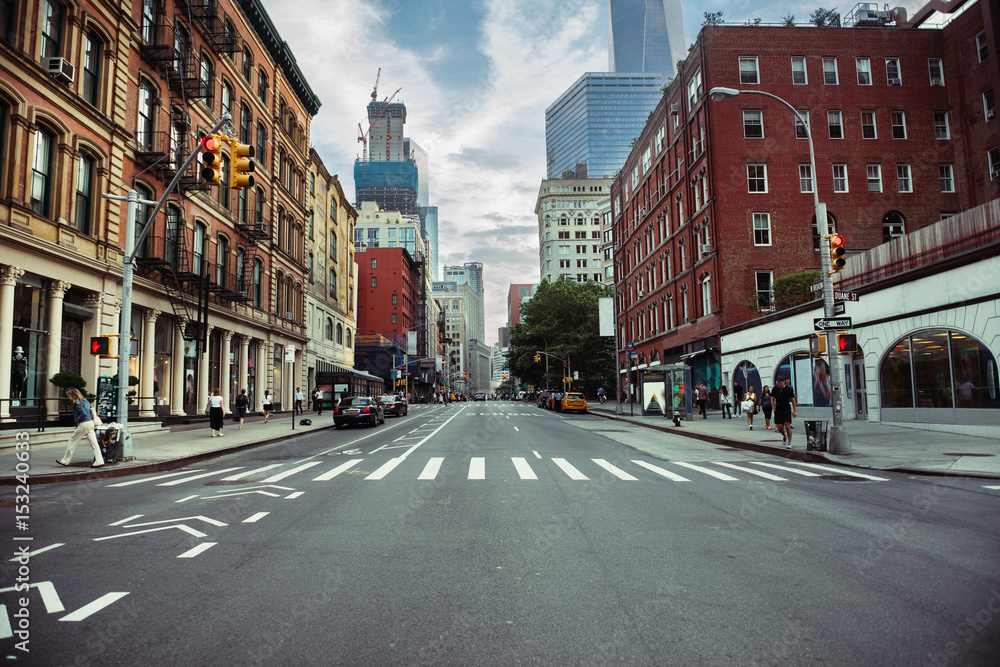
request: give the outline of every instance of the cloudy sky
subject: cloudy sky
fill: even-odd
[[[539,279],[537,227],[533,210],[540,182],[545,176],[544,110],[584,72],[608,70],[607,0],[263,0],[265,7],[323,105],[312,123],[311,138],[330,172],[338,174],[347,194],[354,198],[353,165],[363,146],[358,141],[358,122],[367,129],[366,108],[379,67],[382,71],[378,92],[380,101],[401,87],[396,99],[407,106],[406,133],[428,152],[430,161],[430,204],[439,206],[439,252],[442,266],[474,261],[484,263],[487,344],[496,342],[498,328],[506,323],[506,297],[509,284],[535,282]],[[820,2],[689,0],[684,3],[685,34],[689,45],[697,36],[705,12],[723,11],[727,23],[759,18],[764,22],[777,22],[789,12],[804,23]],[[913,0],[894,1],[891,6],[906,6],[911,14],[923,3]],[[845,15],[855,2],[838,6]]]

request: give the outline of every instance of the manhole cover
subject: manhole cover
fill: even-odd
[[[821,479],[833,481],[854,482],[858,482],[865,480],[862,478],[843,475],[822,475]]]
[[[203,484],[205,486],[218,486],[237,485],[251,483],[251,480],[221,480],[217,481],[208,482]]]
[[[990,457],[994,456],[993,454],[983,453],[944,453],[941,455],[950,456],[961,456],[984,457]]]

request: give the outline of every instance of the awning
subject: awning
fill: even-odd
[[[694,352],[680,355],[680,359],[684,361],[702,354],[705,354],[709,350],[701,350]]]
[[[316,373],[335,373],[358,376],[363,378],[381,380],[382,378],[372,375],[364,371],[347,367],[320,359],[316,361]]]

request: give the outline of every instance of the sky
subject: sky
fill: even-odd
[[[407,104],[406,134],[429,153],[429,204],[439,208],[439,266],[478,262],[484,264],[486,344],[496,343],[498,328],[506,324],[506,297],[511,283],[533,283],[539,281],[538,230],[534,207],[541,181],[545,178],[545,109],[585,72],[608,70],[607,0],[261,0],[322,105],[311,126],[311,141],[329,171],[338,175],[349,198],[354,196],[353,166],[363,147],[358,141],[358,123],[367,130],[366,108],[380,67],[379,101],[401,89],[394,100]],[[800,1],[690,0],[684,3],[685,34],[688,46],[697,38],[705,12],[722,11],[725,22],[742,22],[754,18],[777,23],[790,12],[802,24],[817,7],[836,7],[845,15],[856,3],[836,5]],[[890,5],[907,7],[911,16],[924,2],[897,0]]]

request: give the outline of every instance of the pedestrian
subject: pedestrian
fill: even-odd
[[[293,417],[296,413],[301,414],[303,413],[303,403],[304,397],[303,393],[300,388],[296,388],[294,396]]]
[[[742,402],[744,394],[742,386],[738,382],[734,380],[733,387],[733,398],[736,403],[734,409],[735,415],[740,415],[742,408]]]
[[[606,394],[605,390],[602,385],[598,390],[597,393],[599,401],[602,405],[606,400]]]
[[[708,391],[707,387],[704,383],[700,382],[696,385],[697,399],[700,412],[703,418],[707,420],[707,411]]]
[[[223,400],[220,389],[216,388],[209,400],[210,415],[210,425],[212,432],[212,437],[216,437],[216,432],[218,432],[219,437],[223,437],[223,429],[225,413],[225,409]]]
[[[317,415],[321,415],[323,408],[323,390],[317,387],[314,392],[313,403],[313,408],[317,411]]]
[[[719,392],[720,390],[720,401],[724,418],[732,418],[732,401],[728,391],[725,385],[720,385]]]
[[[760,403],[765,419],[765,430],[771,430],[770,422],[772,414],[773,404],[773,398],[770,391],[769,386],[765,385],[762,389],[762,394],[760,398]]]
[[[243,430],[245,419],[249,405],[249,399],[247,395],[246,389],[242,389],[240,395],[237,396],[235,400],[235,406],[237,415],[239,419],[239,430]]]
[[[797,402],[794,390],[787,377],[778,378],[778,384],[774,396],[774,407],[775,429],[782,434],[783,444],[787,449],[791,449],[792,418],[797,416]]]
[[[96,414],[93,408],[77,388],[69,388],[66,393],[66,397],[73,402],[73,412],[76,428],[70,436],[68,441],[66,450],[61,459],[56,459],[57,463],[63,466],[68,466],[72,458],[74,450],[82,439],[86,438],[94,453],[94,460],[91,467],[97,468],[104,465],[103,457],[94,432]]]
[[[756,412],[758,400],[754,390],[751,385],[744,396],[742,407],[743,412],[746,414],[749,430],[753,430],[753,417]]]
[[[265,390],[262,406],[264,413],[265,418],[264,423],[267,423],[269,418],[270,413],[273,407],[272,398],[270,390]]]

